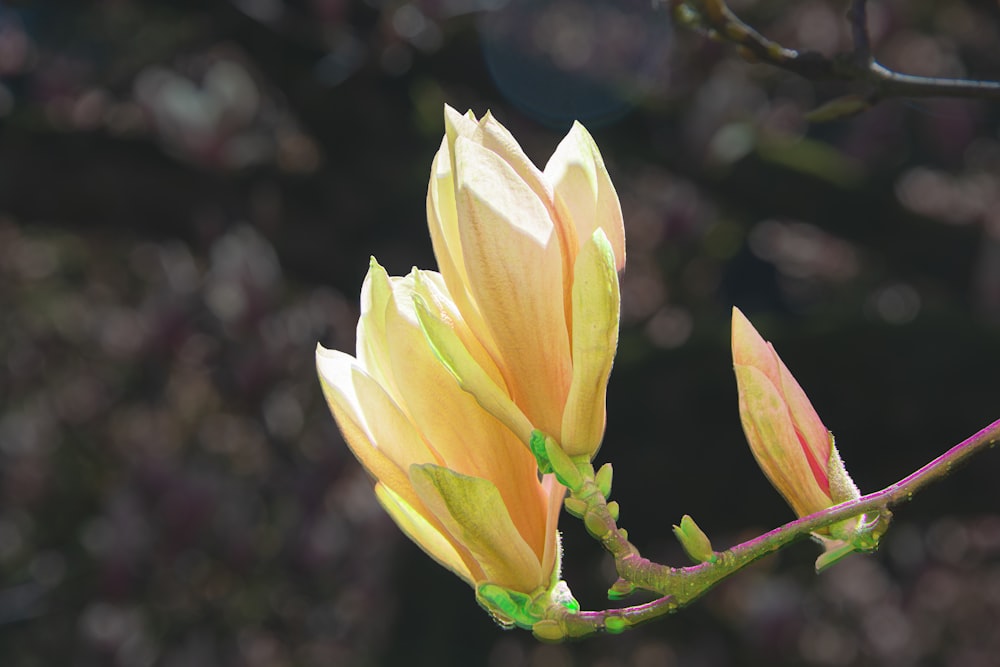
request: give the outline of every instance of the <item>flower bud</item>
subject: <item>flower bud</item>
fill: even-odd
[[[761,469],[797,514],[803,517],[861,496],[850,478],[835,446],[832,434],[826,429],[805,393],[770,344],[764,340],[740,311],[734,307],[732,326],[732,351],[738,388],[741,422],[751,450]],[[837,548],[856,541],[862,517],[848,520],[818,532],[818,536],[843,541],[839,544],[827,543],[828,548]]]

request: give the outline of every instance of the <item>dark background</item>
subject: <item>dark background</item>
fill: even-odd
[[[357,295],[371,253],[395,274],[434,265],[424,221],[425,182],[443,130],[442,105],[493,111],[542,165],[574,117],[591,128],[619,190],[628,234],[621,345],[609,393],[609,431],[598,461],[614,461],[623,524],[647,557],[686,565],[669,527],[690,512],[720,549],[787,521],[793,516],[756,468],[740,431],[728,344],[729,308],[738,304],[775,345],[816,404],[862,491],[894,482],[1000,415],[1000,104],[957,100],[887,101],[853,119],[809,126],[802,113],[852,87],[808,81],[739,59],[731,48],[673,28],[648,0],[303,0],[0,2],[0,663],[5,666],[455,666],[995,665],[1000,645],[1000,462],[989,452],[902,508],[878,555],[851,558],[818,577],[811,572],[816,547],[799,544],[724,583],[691,608],[625,635],[551,647],[493,625],[467,586],[425,558],[385,517],[323,404],[313,370],[314,343],[353,350]],[[884,64],[915,74],[1000,78],[1000,8],[988,1],[889,0],[871,5],[872,42]],[[831,54],[850,47],[843,3],[808,0],[741,0],[732,7],[771,37]],[[600,608],[614,573],[599,549],[568,516],[563,524],[566,578],[586,608]]]

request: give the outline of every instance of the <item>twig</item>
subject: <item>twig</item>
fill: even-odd
[[[853,49],[850,53],[829,57],[814,51],[800,51],[788,48],[763,36],[733,13],[723,0],[670,0],[673,13],[679,22],[694,28],[704,30],[718,39],[736,44],[745,58],[770,64],[812,80],[840,80],[865,84],[868,89],[863,97],[868,105],[884,97],[962,97],[1000,100],[1000,81],[925,77],[899,73],[880,64],[873,58],[867,24],[867,0],[852,0],[848,13],[852,31]]]
[[[601,631],[620,632],[633,625],[670,613],[702,596],[718,582],[740,570],[747,565],[823,528],[849,518],[886,511],[889,507],[910,501],[917,491],[947,475],[973,455],[1000,443],[1000,418],[905,478],[881,490],[796,520],[716,555],[713,561],[682,568],[674,568],[652,562],[641,556],[612,517],[603,494],[594,492],[592,481],[587,481],[580,490],[588,507],[587,527],[614,557],[619,574],[623,580],[637,587],[659,593],[662,597],[648,603],[617,609],[573,613],[556,606],[550,620],[558,623],[563,637],[579,637]],[[573,496],[581,499],[580,492]]]

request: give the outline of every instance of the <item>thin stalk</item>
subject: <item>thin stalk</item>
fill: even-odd
[[[600,631],[616,632],[683,607],[704,594],[715,584],[753,562],[823,528],[853,517],[885,511],[890,507],[911,500],[916,493],[928,485],[943,478],[973,455],[995,446],[1000,440],[1000,418],[908,476],[881,490],[801,518],[717,554],[714,561],[687,567],[675,568],[652,562],[642,556],[614,521],[603,494],[593,492],[592,481],[588,481],[581,490],[588,505],[587,527],[614,557],[619,575],[636,587],[656,592],[663,596],[654,601],[624,608],[564,614],[558,619],[567,636],[577,637]]]

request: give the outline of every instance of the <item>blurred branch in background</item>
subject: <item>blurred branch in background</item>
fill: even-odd
[[[1000,81],[920,76],[901,73],[883,66],[873,56],[868,26],[867,0],[853,0],[846,15],[850,23],[853,46],[851,51],[829,57],[817,51],[791,49],[767,38],[738,17],[723,0],[670,0],[673,15],[680,24],[703,31],[711,37],[738,46],[740,54],[749,61],[767,63],[812,80],[843,80],[860,84],[862,92],[837,98],[815,109],[810,115],[810,120],[823,121],[851,115],[863,111],[882,99],[893,97],[964,97],[1000,100]]]

